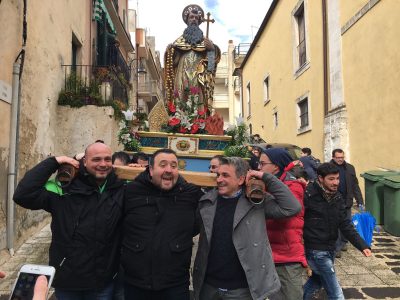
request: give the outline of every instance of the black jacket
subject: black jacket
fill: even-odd
[[[197,232],[195,224],[195,219],[198,202],[202,194],[200,188],[187,182],[180,176],[176,185],[170,191],[163,191],[152,184],[148,170],[146,170],[127,186],[125,198],[125,211],[123,242],[121,262],[125,272],[125,282],[141,289],[158,290],[189,283],[189,270],[193,245],[192,238]]]
[[[43,209],[51,213],[52,217],[51,225],[52,239],[49,251],[49,264],[56,268],[56,274],[53,283],[53,287],[69,290],[77,290],[100,289],[109,284],[112,280],[117,271],[118,267],[120,236],[122,221],[123,181],[118,180],[113,172],[108,175],[105,189],[101,194],[94,178],[87,173],[81,168],[78,177],[74,179],[68,187],[62,189],[47,179],[58,169],[59,165],[53,156],[40,163],[31,170],[27,172],[18,185],[14,195],[14,201],[23,207],[34,210]]]
[[[346,206],[347,208],[352,207],[353,203],[353,198],[355,198],[358,205],[363,204],[363,199],[361,191],[358,182],[354,166],[349,163],[345,161],[343,165],[345,169],[346,177],[346,189],[347,193],[345,201],[346,201]],[[332,158],[331,162],[338,166],[334,160]]]
[[[321,188],[316,181],[307,186],[304,198],[305,213],[304,222],[303,236],[305,248],[308,249],[330,251],[335,250],[335,244],[338,237],[338,229],[340,229],[343,234],[355,247],[361,251],[369,247],[356,231],[351,221],[346,218],[346,210],[342,196],[339,192],[329,202],[323,197],[323,193]]]

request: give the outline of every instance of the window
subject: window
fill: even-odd
[[[247,88],[247,101],[248,117],[246,118],[250,118],[251,116],[251,101],[250,97],[251,93],[250,83],[248,83]]]
[[[270,101],[269,90],[269,76],[267,76],[264,80],[264,86],[263,84],[264,90],[264,104],[268,103]]]
[[[278,126],[278,112],[276,106],[273,110],[273,126],[275,130]]]
[[[71,48],[71,66],[72,64],[71,70],[75,72],[76,72],[77,65],[79,65],[80,61],[81,51],[82,45],[77,37],[74,33],[72,33]]]
[[[300,113],[300,129],[302,129],[308,126],[309,124],[308,105],[308,98],[305,98],[305,99],[299,102],[298,105]]]
[[[306,63],[306,52],[305,25],[304,4],[304,2],[299,8],[296,13],[295,16],[297,26],[298,36],[297,38],[298,42],[297,48],[299,63],[299,67],[300,67]]]
[[[293,59],[295,75],[296,77],[302,74],[309,66],[309,57],[307,41],[307,23],[306,25],[307,0],[299,0],[292,12],[293,28]]]
[[[306,93],[306,94],[296,99],[296,103],[297,127],[297,133],[300,134],[311,130],[311,124],[310,119],[311,121],[310,107],[310,103],[309,92]]]

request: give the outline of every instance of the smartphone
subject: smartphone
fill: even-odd
[[[47,298],[48,292],[54,277],[55,273],[55,268],[51,266],[27,264],[22,266],[19,272],[10,297],[9,300],[32,300],[33,296],[35,283],[37,278],[41,275],[46,276],[48,282],[48,286],[46,296],[46,300]]]

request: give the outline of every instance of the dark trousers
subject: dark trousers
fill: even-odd
[[[339,252],[348,241],[341,232],[339,228],[338,233],[338,238],[335,245],[335,252]],[[346,218],[350,220],[350,222],[352,217],[351,214],[351,207],[347,208],[346,209]]]
[[[189,288],[187,284],[182,285],[156,291],[143,289],[125,283],[124,289],[125,293],[125,299],[134,300],[162,300],[160,299],[167,300],[190,300]]]

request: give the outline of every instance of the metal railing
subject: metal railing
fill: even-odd
[[[147,94],[151,96],[156,96],[160,99],[163,99],[162,94],[162,90],[156,80],[146,80],[148,81],[140,82],[138,84],[138,93],[141,94]]]
[[[251,45],[251,43],[240,43],[239,45],[235,47],[234,54],[234,58],[236,59],[242,56],[245,56],[249,50]]]
[[[120,71],[119,72],[115,66],[103,66],[81,65],[61,65],[64,69],[64,87],[62,91],[66,96],[65,102],[69,99],[75,101],[82,101],[83,105],[97,104],[98,105],[105,104],[110,101],[117,99],[127,104],[128,104],[128,96],[129,82],[124,73]],[[61,101],[61,104],[68,104]]]

